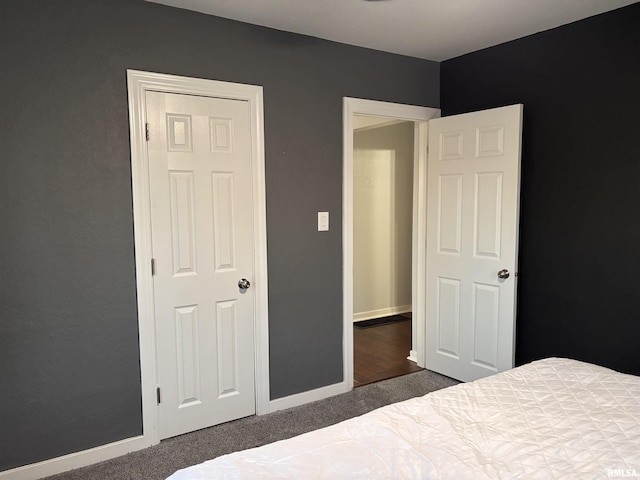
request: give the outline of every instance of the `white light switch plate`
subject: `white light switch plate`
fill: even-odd
[[[318,231],[329,231],[329,212],[318,212]]]

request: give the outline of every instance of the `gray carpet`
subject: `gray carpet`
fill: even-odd
[[[177,470],[227,453],[258,446],[291,437],[361,415],[382,406],[425,394],[459,382],[429,371],[421,371],[381,382],[360,387],[350,392],[319,401],[262,416],[249,417],[166,440],[155,446],[107,461],[46,478],[48,480],[163,480]]]

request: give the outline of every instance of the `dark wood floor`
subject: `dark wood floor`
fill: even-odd
[[[424,370],[407,359],[411,348],[411,320],[396,323],[363,329],[354,328],[354,387],[360,386],[417,371]]]

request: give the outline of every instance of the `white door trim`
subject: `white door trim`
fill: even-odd
[[[150,446],[159,442],[156,390],[157,386],[156,339],[153,285],[150,266],[152,257],[151,228],[147,143],[145,137],[146,110],[145,94],[148,90],[171,93],[208,96],[248,101],[250,106],[251,123],[254,214],[253,224],[255,243],[254,267],[255,277],[255,371],[256,413],[260,415],[269,412],[268,299],[267,278],[266,215],[264,161],[264,132],[262,87],[132,70],[127,70],[129,108],[135,253],[142,396],[143,436]]]
[[[415,122],[414,147],[413,235],[412,246],[412,309],[414,313],[413,326],[413,343],[411,354],[420,366],[424,366],[425,356],[425,324],[426,226],[427,142],[428,120],[440,116],[440,109],[344,97],[343,108],[343,325],[343,374],[348,390],[353,390],[353,115],[367,115]]]

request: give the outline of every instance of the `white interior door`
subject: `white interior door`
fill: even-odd
[[[160,395],[158,426],[160,439],[170,437],[255,413],[254,346],[254,289],[238,287],[242,279],[254,282],[253,261],[251,146],[250,110],[247,101],[154,92],[146,92],[153,257],[155,261],[154,283],[158,380]]]
[[[522,118],[522,104],[431,120],[429,124],[427,228],[427,261],[426,368],[463,381],[469,381],[512,368],[514,364],[514,347],[519,190]]]

